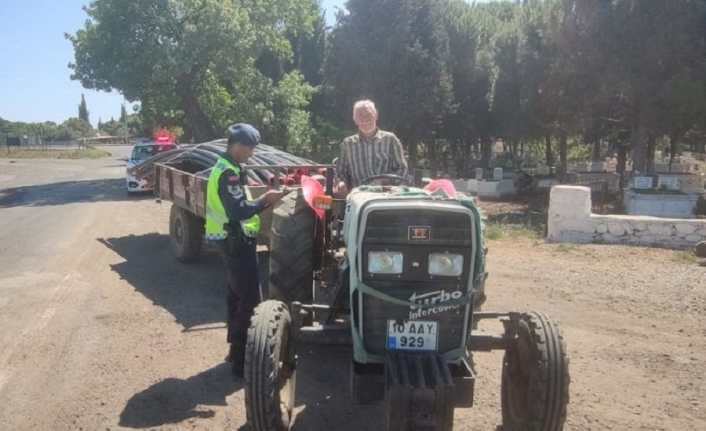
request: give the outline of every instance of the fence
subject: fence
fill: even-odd
[[[570,173],[562,175],[558,175],[550,180],[550,187],[541,187],[542,196],[545,201],[545,208],[549,208],[551,187],[559,185],[564,185],[583,186],[589,188],[591,192],[591,201],[592,207],[591,209],[594,213],[601,214],[605,213],[606,207],[610,200],[610,183],[605,174],[597,173],[596,174],[584,173],[579,174],[575,173]]]
[[[588,187],[591,191],[591,196],[592,212],[600,214],[604,212],[609,196],[609,183],[605,176],[600,174],[581,174],[580,178],[577,174],[567,174],[559,177],[559,185],[571,185]]]

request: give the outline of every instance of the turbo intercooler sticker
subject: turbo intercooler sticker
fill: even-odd
[[[420,294],[414,293],[410,296],[409,301],[419,305],[425,305],[427,306],[441,303],[455,299],[459,299],[463,296],[463,292],[459,291],[447,292],[444,289]],[[419,309],[410,309],[409,319],[414,319],[432,315],[452,310],[458,309],[461,305],[450,305],[448,306],[444,306]]]

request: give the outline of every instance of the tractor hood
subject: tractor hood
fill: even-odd
[[[464,195],[449,196],[446,189],[437,189],[433,191],[426,189],[406,187],[362,186],[353,190],[347,197],[343,233],[345,242],[349,247],[357,241],[361,218],[364,209],[367,214],[374,209],[394,209],[402,211],[413,211],[433,207],[455,211],[461,210],[470,211],[480,219],[480,214],[472,197]]]
[[[343,231],[350,267],[349,275],[351,303],[365,304],[359,308],[358,327],[353,330],[354,353],[355,361],[363,363],[383,361],[384,348],[381,332],[385,323],[376,321],[378,315],[393,317],[389,307],[395,307],[395,318],[414,318],[417,314],[421,316],[434,315],[450,310],[443,319],[461,319],[450,327],[465,329],[469,314],[468,301],[485,271],[481,216],[472,198],[465,196],[451,196],[442,188],[434,190],[402,187],[363,186],[353,190],[347,197]],[[430,273],[427,261],[430,254],[443,254],[449,252],[454,256],[463,255],[458,273],[440,277]],[[439,354],[458,357],[462,352],[461,346],[466,333],[447,331],[439,343]],[[399,255],[400,262],[393,264],[392,272],[371,274],[370,254]],[[455,317],[447,317],[458,312],[461,305],[465,311]],[[431,309],[416,310],[427,302]],[[363,310],[373,311],[370,316]],[[389,310],[376,312],[377,308]]]

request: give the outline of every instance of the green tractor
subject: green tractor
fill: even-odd
[[[245,369],[245,401],[248,421],[254,431],[286,431],[293,423],[297,363],[296,346],[302,339],[345,340],[353,344],[353,355],[350,366],[352,399],[359,404],[385,403],[388,431],[428,430],[448,431],[453,429],[454,407],[472,407],[476,375],[471,352],[504,349],[501,389],[503,431],[554,431],[563,429],[569,397],[569,361],[560,328],[550,317],[538,312],[483,312],[486,253],[481,216],[472,198],[455,192],[449,180],[434,181],[423,188],[410,186],[407,179],[391,175],[373,176],[343,199],[332,199],[332,174],[326,179],[303,178],[301,189],[286,196],[274,210],[271,228],[269,298],[257,306],[249,327]],[[494,335],[475,331],[479,319],[501,319],[505,332]]]

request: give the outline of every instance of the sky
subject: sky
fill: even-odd
[[[82,27],[87,17],[81,7],[90,0],[0,0],[0,117],[10,121],[33,122],[53,121],[58,124],[71,117],[77,117],[81,94],[85,97],[91,123],[96,126],[99,119],[105,122],[112,118],[119,118],[121,105],[124,100],[121,94],[114,91],[109,93],[84,89],[80,83],[70,79],[71,71],[67,65],[74,60],[71,42],[64,38],[64,33],[74,33]],[[327,10],[327,21],[332,22],[336,7],[342,7],[346,0],[321,0],[321,6]],[[126,103],[128,113],[132,112],[131,103]]]

